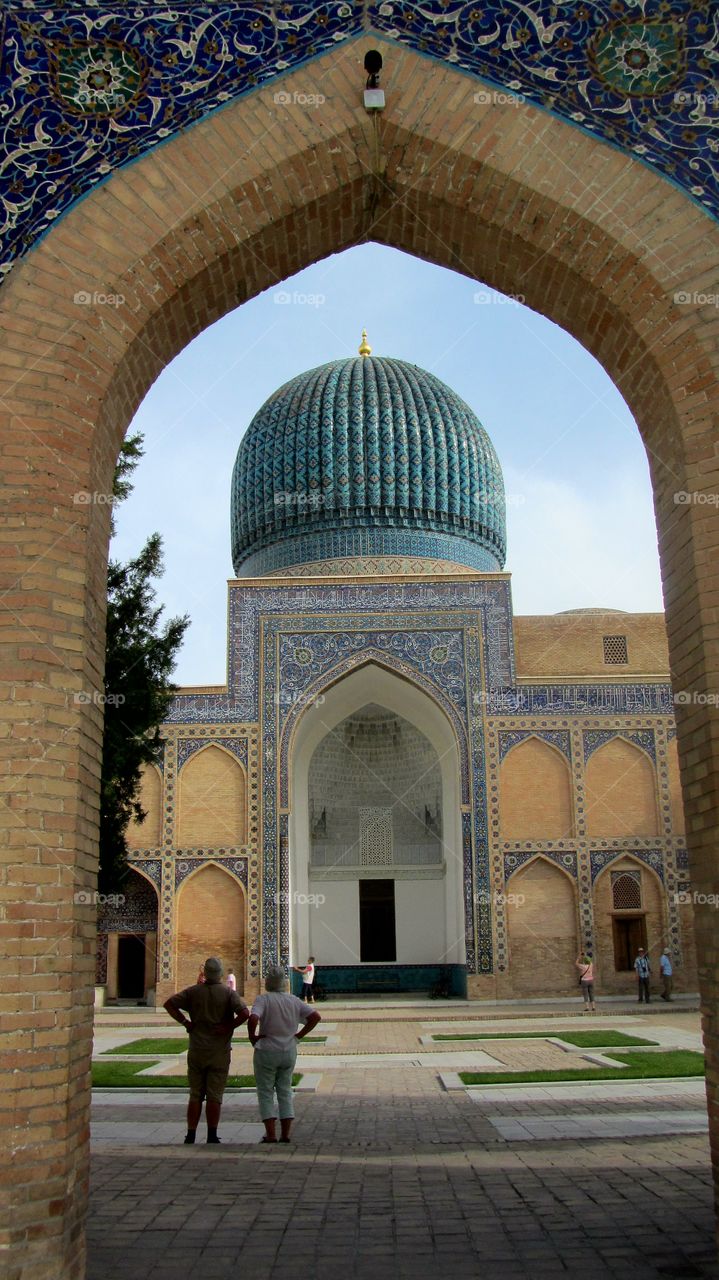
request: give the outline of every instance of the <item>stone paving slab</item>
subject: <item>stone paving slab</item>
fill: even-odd
[[[674,1109],[666,1113],[623,1112],[619,1115],[586,1112],[575,1115],[546,1115],[534,1113],[525,1117],[493,1115],[489,1120],[506,1141],[542,1141],[559,1139],[563,1140],[629,1138],[644,1136],[661,1136],[685,1133],[701,1133],[708,1130],[707,1111],[681,1111]]]
[[[513,1102],[543,1102],[548,1101],[573,1102],[583,1106],[587,1100],[617,1101],[639,1098],[652,1103],[662,1102],[674,1105],[676,1100],[695,1099],[703,1103],[707,1100],[704,1079],[618,1081],[506,1086],[502,1085],[481,1087],[464,1085],[459,1078],[448,1073],[448,1080],[456,1079],[460,1083],[452,1087],[463,1089],[472,1102],[479,1104]]]

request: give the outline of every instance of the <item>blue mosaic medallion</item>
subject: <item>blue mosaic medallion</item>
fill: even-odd
[[[478,109],[493,96],[486,86],[498,86],[509,101],[527,102],[620,149],[672,181],[712,216],[719,214],[719,151],[716,140],[719,103],[715,80],[716,12],[709,0],[643,0],[641,5],[612,0],[554,3],[549,0],[423,0],[319,0],[273,4],[239,0],[161,5],[145,0],[128,4],[66,0],[60,7],[21,0],[1,12],[0,136],[6,160],[2,176],[3,249],[0,272],[5,273],[73,203],[111,173],[216,110],[343,44],[365,33],[449,65],[474,79]],[[380,483],[375,464],[384,443],[380,432],[368,473],[373,493]],[[353,459],[348,453],[346,478],[351,484]]]

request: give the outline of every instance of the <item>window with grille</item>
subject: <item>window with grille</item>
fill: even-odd
[[[642,904],[641,899],[641,881],[639,872],[612,872],[612,894],[614,910],[623,910],[640,909]]]
[[[628,663],[628,658],[627,639],[626,635],[609,635],[603,637],[604,660],[604,664],[619,665]]]
[[[378,807],[359,807],[360,827],[361,865],[366,866],[390,865],[392,861],[392,812],[390,808]]]

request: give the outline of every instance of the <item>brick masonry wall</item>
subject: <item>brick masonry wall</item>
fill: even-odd
[[[536,738],[530,738],[516,745],[507,755],[500,768],[500,801],[501,833],[503,840],[565,839],[573,833],[572,797],[568,762],[555,748]]]
[[[576,981],[574,964],[578,951],[576,898],[574,886],[564,873],[540,858],[515,874],[508,883],[508,904],[507,908],[512,989],[516,998],[575,994]]]
[[[77,492],[107,495],[119,442],[136,406],[162,368],[194,335],[231,308],[302,267],[355,242],[374,238],[517,295],[567,329],[601,361],[635,414],[647,447],[658,523],[672,675],[676,688],[705,694],[719,690],[719,531],[715,508],[705,502],[675,503],[677,490],[706,497],[719,492],[719,457],[712,425],[719,403],[717,309],[673,302],[677,290],[713,290],[719,231],[696,207],[642,165],[528,105],[475,104],[472,80],[395,47],[386,62],[387,109],[380,123],[381,178],[372,175],[371,125],[361,106],[365,38],[285,78],[289,94],[322,88],[324,110],[277,107],[271,86],[208,118],[106,182],[70,212],[12,273],[0,296],[0,444],[5,522],[0,537],[4,645],[2,670],[4,793],[0,863],[4,939],[2,1030],[8,1033],[0,1081],[0,1118],[8,1130],[19,1124],[4,1250],[6,1270],[27,1280],[69,1280],[82,1274],[95,929],[94,908],[73,896],[95,877],[101,708],[72,702],[79,689],[100,689],[109,508],[99,501],[76,503]],[[677,711],[693,887],[706,894],[718,891],[719,718],[714,705],[692,698]],[[695,919],[707,1049],[712,1149],[719,1166],[719,942],[715,910],[702,904]],[[125,295],[123,308],[78,308],[72,300],[79,289]]]
[[[518,616],[514,618],[514,632],[518,673],[524,678],[545,678],[592,675],[610,679],[633,675],[654,675],[667,679],[669,674],[669,659],[665,618],[660,614],[629,614],[613,611],[578,610],[551,616]],[[605,663],[603,637],[626,635],[628,663],[619,665]]]
[[[129,849],[156,848],[161,844],[162,824],[162,780],[160,772],[154,765],[147,765],[143,770],[139,799],[140,804],[146,815],[142,822],[133,821],[128,825],[127,840]]]
[[[621,859],[598,877],[594,887],[594,909],[596,932],[597,994],[636,994],[637,982],[634,972],[617,971],[615,965],[612,924],[613,902],[611,882],[611,872],[626,869],[640,872],[641,880],[642,908],[645,913],[647,937],[647,947],[652,965],[655,990],[658,994],[659,959],[663,948],[668,942],[665,927],[665,913],[663,905],[663,892],[656,876],[632,859]],[[686,984],[680,984],[677,974],[677,987],[686,989]]]
[[[211,955],[221,959],[225,968],[233,968],[241,991],[244,972],[244,930],[245,908],[244,897],[240,885],[221,868],[210,865],[193,874],[181,886],[178,896],[176,912],[176,978],[178,990],[196,982],[200,965]]]
[[[652,762],[639,748],[620,738],[614,738],[591,754],[586,767],[586,827],[588,836],[610,837],[655,835],[659,833],[656,791],[656,775]]]
[[[177,832],[178,847],[184,850],[195,848],[237,847],[246,841],[246,790],[244,773],[240,764],[221,748],[211,745],[191,757],[179,773],[179,814]]]

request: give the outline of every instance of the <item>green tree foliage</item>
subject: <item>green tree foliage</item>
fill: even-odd
[[[143,766],[157,759],[160,741],[159,730],[177,686],[170,682],[177,654],[190,618],[173,618],[161,625],[162,606],[156,604],[155,582],[163,574],[162,543],[158,533],[152,534],[138,556],[124,564],[111,560],[108,567],[108,595],[106,636],[105,705],[100,821],[100,892],[117,890],[126,872],[128,822],[132,819],[142,821],[146,815],[137,799]],[[141,435],[128,438],[123,445],[116,468],[113,494],[118,502],[132,491],[130,478],[143,452]]]

